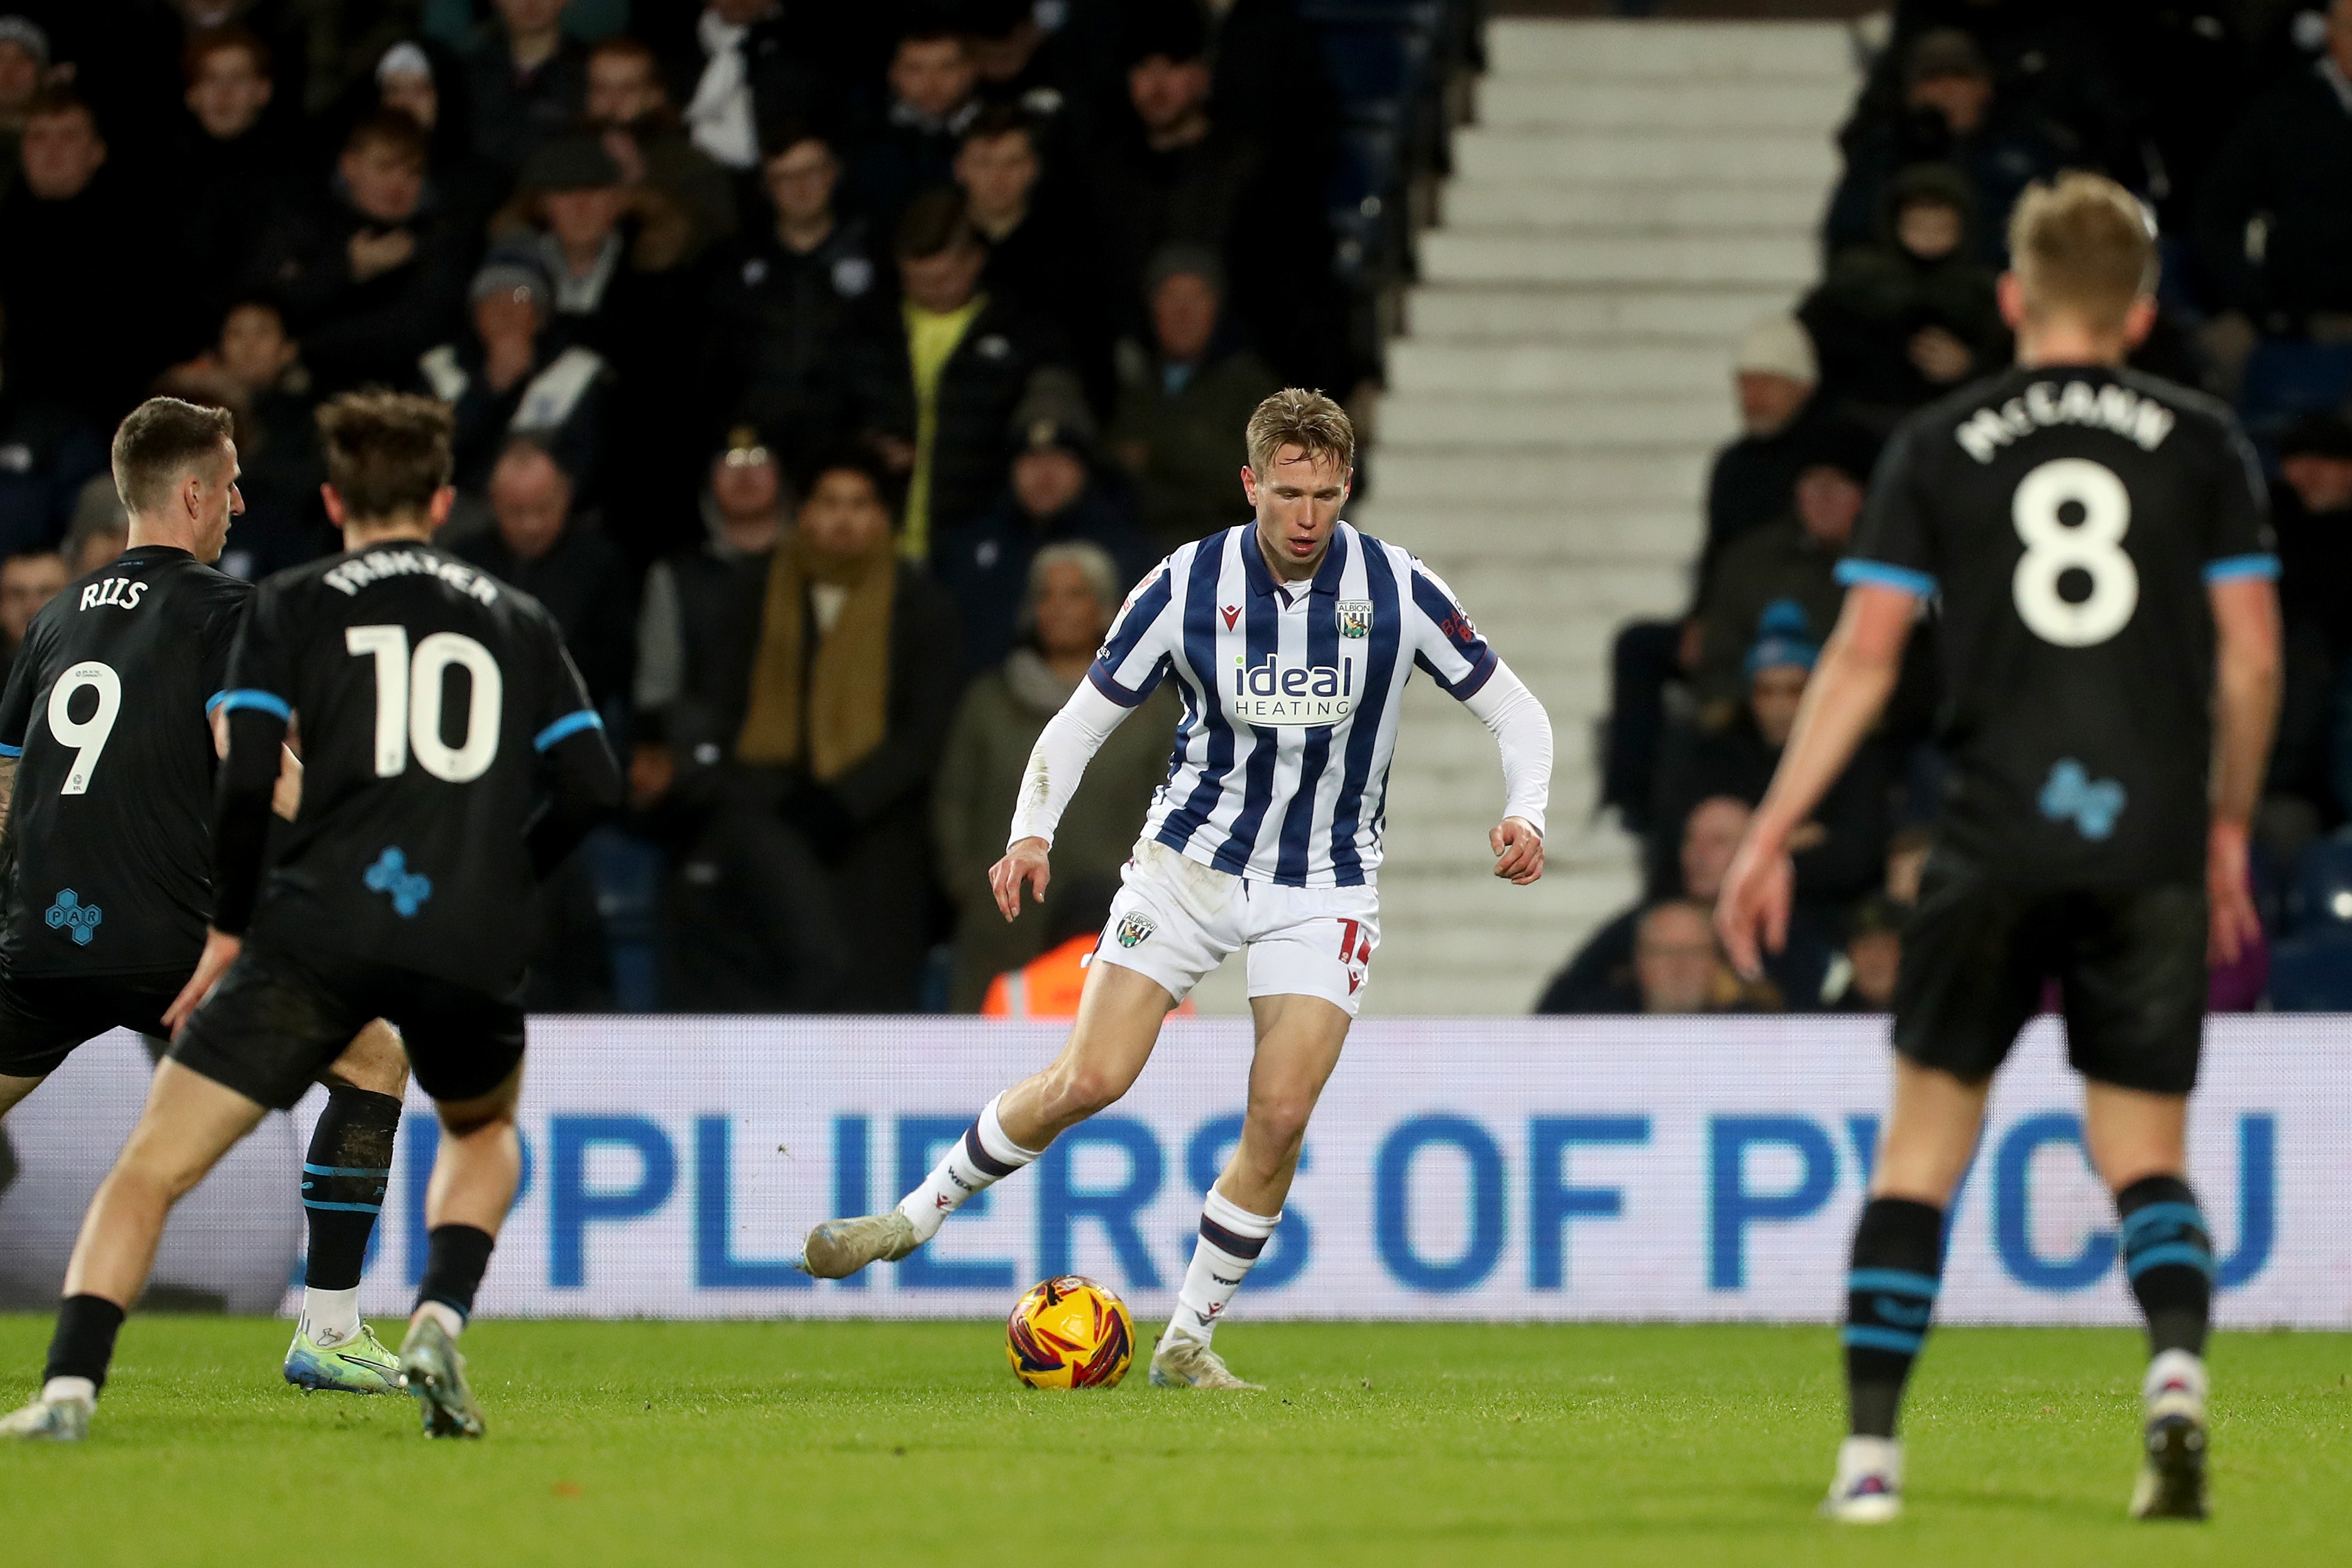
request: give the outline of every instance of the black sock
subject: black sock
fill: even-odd
[[[118,1333],[126,1317],[124,1309],[103,1298],[87,1293],[66,1297],[60,1304],[56,1330],[50,1345],[44,1378],[84,1377],[101,1389],[105,1383]]]
[[[1940,1208],[1912,1200],[1877,1197],[1865,1205],[1852,1249],[1847,1322],[1843,1333],[1852,1434],[1860,1437],[1893,1437],[1905,1382],[1926,1338],[1939,1285],[1944,1218]]]
[[[418,1304],[435,1301],[455,1309],[461,1316],[470,1316],[473,1301],[495,1244],[493,1236],[475,1227],[449,1223],[430,1230],[426,1270],[418,1290]]]
[[[2147,1320],[2151,1356],[2177,1348],[2202,1356],[2209,1327],[2214,1267],[2209,1230],[2192,1189],[2179,1176],[2143,1177],[2116,1196],[2121,1228],[2119,1248],[2129,1283]]]
[[[303,1169],[302,1193],[308,1232],[305,1285],[320,1290],[349,1290],[359,1285],[366,1250],[386,1190],[402,1104],[397,1097],[349,1087],[333,1087],[310,1143]]]

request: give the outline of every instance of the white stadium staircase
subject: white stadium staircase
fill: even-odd
[[[1606,707],[1608,647],[1622,621],[1678,612],[1701,530],[1701,487],[1708,454],[1736,430],[1729,367],[1736,338],[1755,314],[1789,307],[1818,271],[1814,228],[1837,171],[1832,133],[1858,87],[1850,33],[1838,24],[1503,20],[1492,23],[1474,122],[1459,130],[1439,226],[1421,237],[1422,281],[1410,294],[1368,465],[1374,492],[1351,521],[1413,549],[1454,587],[1481,629],[1549,707],[1557,737],[1546,878],[1522,890],[1492,879],[1484,839],[1502,798],[1496,751],[1484,728],[1423,679],[1413,683],[1389,800],[1381,945],[1367,1001],[1367,1013],[1459,1016],[1526,1012],[1554,968],[1637,891],[1633,842],[1609,819],[1596,819],[1595,725]],[[1237,966],[1202,1001],[1220,1012],[1240,998]]]

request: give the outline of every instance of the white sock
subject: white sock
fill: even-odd
[[[2203,1359],[2186,1350],[2177,1348],[2163,1352],[2151,1360],[2142,1385],[2144,1400],[2152,1401],[2166,1391],[2168,1385],[2178,1385],[2201,1406],[2208,1395],[2208,1375]]]
[[[1842,1489],[1865,1475],[1881,1475],[1899,1487],[1903,1479],[1903,1451],[1898,1439],[1874,1437],[1850,1436],[1843,1441],[1838,1458],[1837,1477]]]
[[[1168,1332],[1210,1343],[1218,1322],[1280,1220],[1280,1213],[1268,1217],[1248,1213],[1213,1189],[1205,1197],[1199,1236]]]
[[[420,1302],[411,1317],[426,1317],[439,1323],[448,1336],[454,1340],[463,1332],[467,1318],[454,1307],[443,1301],[427,1300]]]
[[[51,1377],[45,1383],[39,1397],[44,1402],[54,1403],[70,1400],[94,1404],[97,1395],[96,1385],[90,1378],[78,1376]]]
[[[327,1349],[356,1337],[361,1328],[357,1287],[342,1290],[305,1287],[299,1328],[316,1345]]]
[[[1034,1161],[1042,1152],[1024,1148],[1006,1136],[998,1114],[1001,1094],[991,1101],[975,1122],[919,1185],[900,1200],[897,1207],[910,1221],[919,1239],[926,1241],[934,1237],[946,1218],[973,1195]]]

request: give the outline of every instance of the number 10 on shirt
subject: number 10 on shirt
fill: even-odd
[[[404,772],[411,757],[431,775],[452,783],[467,783],[486,772],[497,755],[501,727],[503,684],[497,660],[482,643],[459,632],[429,633],[410,651],[407,629],[396,623],[347,627],[345,643],[351,654],[373,658],[377,694],[374,747],[376,776],[388,779]],[[443,737],[444,676],[452,664],[463,667],[470,676],[470,696],[463,740],[453,747]]]

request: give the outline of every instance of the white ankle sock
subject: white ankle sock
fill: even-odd
[[[299,1329],[320,1348],[330,1348],[356,1337],[361,1326],[357,1289],[330,1290],[305,1286]]]
[[[1249,1213],[1212,1189],[1205,1197],[1199,1236],[1168,1332],[1210,1343],[1218,1322],[1281,1219],[1279,1213],[1268,1218]]]
[[[2153,1357],[2143,1382],[2143,1400],[2153,1400],[2170,1385],[2178,1385],[2201,1405],[2208,1394],[2208,1374],[2201,1358],[2184,1349],[2171,1349]]]
[[[427,1300],[419,1303],[412,1317],[427,1317],[439,1323],[448,1336],[454,1340],[463,1332],[467,1318],[454,1307],[443,1301]]]
[[[39,1396],[44,1403],[74,1400],[94,1404],[97,1395],[96,1385],[90,1378],[79,1376],[59,1376],[47,1379]]]
[[[1001,1094],[991,1101],[975,1122],[919,1185],[900,1200],[897,1207],[910,1221],[919,1239],[927,1242],[937,1233],[945,1218],[972,1196],[1038,1158],[1041,1152],[1024,1148],[1006,1136],[998,1114]]]

